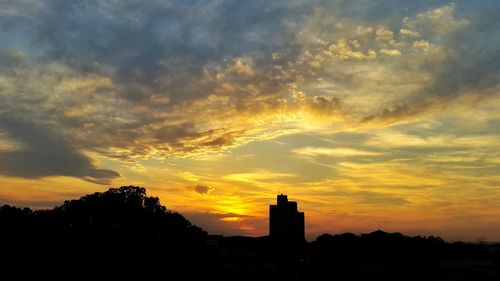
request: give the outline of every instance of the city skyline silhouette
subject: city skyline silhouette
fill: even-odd
[[[166,274],[167,278],[180,279],[199,278],[205,280],[343,280],[358,280],[365,277],[374,280],[440,280],[454,278],[458,280],[496,280],[500,274],[500,244],[492,245],[457,242],[448,243],[438,237],[406,236],[400,233],[389,233],[379,230],[366,234],[357,235],[350,233],[319,235],[314,241],[306,242],[303,238],[303,230],[297,229],[293,220],[304,217],[298,215],[296,202],[289,201],[285,194],[277,195],[277,205],[270,205],[270,235],[261,237],[209,235],[202,229],[192,224],[179,213],[172,212],[162,205],[158,198],[147,196],[145,188],[134,186],[124,186],[86,195],[78,199],[68,200],[53,209],[33,211],[29,209],[5,205],[0,207],[0,241],[10,241],[2,244],[5,259],[0,267],[6,272],[17,268],[21,259],[24,267],[37,269],[39,277],[79,273],[85,276],[99,275],[129,276],[133,274],[156,277]],[[41,254],[45,259],[35,259],[29,258]],[[17,277],[25,274],[17,272]]]
[[[307,212],[305,239],[312,241],[323,233],[370,233],[379,229],[411,235],[438,236],[448,241],[500,241],[499,201],[500,141],[500,69],[498,1],[439,0],[410,2],[402,0],[219,1],[209,0],[178,1],[98,0],[88,1],[22,0],[0,2],[0,205],[26,206],[35,209],[50,209],[64,201],[117,186],[148,186],[149,193],[209,232],[232,236],[267,236],[269,208],[277,194],[287,194]]]

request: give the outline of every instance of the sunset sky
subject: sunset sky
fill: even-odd
[[[349,0],[313,1],[235,1],[33,0],[0,0],[0,203],[46,209],[82,195],[124,185],[146,186],[149,195],[160,197],[162,203],[213,234],[264,236],[268,230],[268,205],[275,202],[276,194],[285,193],[306,213],[306,236],[312,240],[320,233],[365,232],[381,229],[412,235],[437,235],[449,240],[500,241],[500,1],[397,1]]]

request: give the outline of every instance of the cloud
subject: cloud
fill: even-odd
[[[419,37],[420,35],[420,33],[407,28],[401,28],[399,32],[400,34],[400,35],[404,36],[413,37]]]
[[[456,19],[455,14],[456,5],[452,3],[418,14],[414,19],[404,18],[405,26],[410,28],[410,30],[414,29],[424,33],[432,33],[440,35],[455,31],[471,23],[465,19]]]
[[[230,73],[234,73],[238,75],[247,76],[252,76],[255,74],[253,69],[252,66],[253,62],[251,58],[235,58],[232,63],[228,65],[227,70]]]
[[[5,131],[14,139],[22,143],[22,148],[14,150],[0,152],[0,174],[17,177],[32,178],[40,178],[50,176],[73,176],[97,184],[110,184],[111,180],[119,177],[118,173],[114,171],[105,169],[98,169],[93,163],[90,158],[81,153],[76,149],[52,136],[47,135],[47,133],[29,124],[8,120],[1,120],[0,124],[0,128]]]
[[[314,46],[311,39],[308,51],[312,63],[322,66],[325,74],[321,75],[321,70],[316,70],[316,76],[322,76],[321,88],[312,84],[307,92],[313,91],[334,94],[341,100],[344,108],[348,108],[353,117],[355,111],[361,121],[383,126],[417,118],[423,115],[434,114],[445,109],[448,104],[456,105],[455,101],[469,94],[467,91],[473,82],[478,90],[490,89],[499,83],[498,77],[491,73],[498,73],[498,64],[485,58],[496,57],[496,52],[490,51],[483,37],[464,43],[464,38],[486,33],[496,38],[487,27],[494,20],[487,17],[483,19],[476,17],[464,19],[457,15],[457,6],[450,4],[433,8],[402,19],[400,23],[394,21],[389,25],[382,24],[344,25],[340,28],[330,28],[330,34],[321,29],[321,35],[311,27],[307,27],[308,39],[317,36],[323,41],[342,40],[354,50],[361,52],[374,51],[375,59],[362,64],[354,61],[348,61],[342,64],[325,62],[322,54],[328,46],[328,42]],[[472,50],[485,50],[484,56],[486,68],[481,68],[473,61],[477,59]],[[373,83],[366,73],[375,73],[382,68],[386,70],[384,78]],[[336,22],[348,22],[353,20],[337,16]],[[466,44],[466,48],[455,48],[461,44]],[[398,28],[393,28],[399,24],[399,34],[395,32]],[[322,26],[315,22],[316,27]],[[482,79],[484,83],[477,84]]]
[[[249,183],[258,184],[262,184],[268,182],[277,182],[285,180],[291,178],[297,177],[297,175],[289,173],[277,173],[272,171],[263,170],[259,170],[252,172],[238,173],[226,175],[221,178],[232,181]]]
[[[395,49],[381,49],[380,52],[382,54],[390,56],[400,56],[401,54],[401,52],[399,50]]]
[[[356,31],[356,35],[360,36],[371,35],[373,32],[373,28],[368,26],[358,26]]]
[[[377,41],[386,42],[392,44],[394,43],[392,41],[394,37],[394,32],[390,30],[387,26],[381,25],[375,31]]]
[[[197,184],[193,186],[193,190],[199,193],[200,194],[208,194],[215,189],[207,185],[199,184]]]
[[[345,197],[354,199],[358,202],[363,204],[374,205],[402,206],[410,203],[404,198],[395,194],[381,192],[365,191],[356,191],[342,190],[336,189],[329,194],[335,197]]]
[[[462,135],[464,136],[447,134],[432,134],[428,136],[424,136],[400,132],[393,130],[384,130],[375,134],[365,142],[365,144],[374,147],[389,147],[393,148],[398,147],[424,147],[447,148],[472,148],[484,146],[495,147],[500,140],[499,136],[493,134],[473,135]]]
[[[438,112],[466,94],[463,89],[477,89],[478,96],[488,96],[488,90],[498,85],[498,70],[495,29],[486,27],[495,21],[494,17],[477,18],[461,12],[462,4],[447,4],[423,10],[422,6],[398,2],[394,9],[387,9],[388,4],[365,1],[341,4],[337,1],[312,3],[280,1],[271,3],[262,1],[239,3],[211,1],[196,1],[175,5],[156,0],[140,6],[131,0],[115,3],[96,1],[74,4],[59,0],[31,2],[10,1],[2,4],[0,36],[6,43],[0,53],[0,117],[24,122],[43,131],[58,130],[57,137],[83,155],[88,152],[122,161],[152,158],[186,157],[229,150],[251,142],[296,133],[330,133],[334,131],[386,126]],[[95,177],[109,177],[93,171]]]
[[[371,156],[375,156],[382,155],[382,153],[370,151],[356,149],[350,148],[338,148],[316,147],[303,147],[305,148],[300,148],[292,150],[292,153],[302,156],[317,156],[340,157],[356,157]]]

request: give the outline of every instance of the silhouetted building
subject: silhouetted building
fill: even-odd
[[[304,213],[298,211],[296,202],[288,201],[287,195],[281,194],[277,196],[277,205],[270,205],[269,226],[270,237],[275,240],[304,241],[305,237],[304,218]]]

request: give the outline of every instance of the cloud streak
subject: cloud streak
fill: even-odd
[[[336,148],[314,147],[303,147],[305,148],[294,149],[292,152],[300,156],[319,156],[340,157],[373,156],[383,155],[382,153],[370,151],[354,149],[352,148]]]
[[[118,173],[114,171],[105,169],[98,169],[94,164],[90,158],[81,153],[76,149],[60,140],[55,139],[39,129],[30,125],[6,120],[2,120],[0,128],[6,131],[16,140],[22,143],[24,147],[10,151],[4,151],[0,152],[0,174],[11,176],[29,178],[38,178],[57,175],[77,177],[90,182],[98,184],[109,184],[112,179],[119,177]]]

